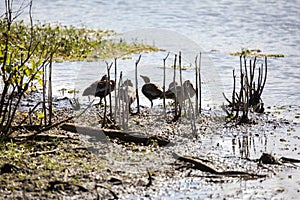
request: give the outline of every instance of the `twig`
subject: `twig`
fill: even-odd
[[[135,75],[136,89],[137,106],[137,113],[135,114],[139,114],[140,112],[139,96],[138,89],[138,80],[137,71],[138,63],[140,62],[141,56],[140,54],[138,59],[135,63]]]
[[[166,79],[166,61],[170,53],[169,51],[167,55],[163,60],[163,100],[164,116],[166,120],[166,104],[165,93],[166,89],[165,87],[166,83],[165,85]]]
[[[199,69],[198,71],[199,83],[199,112],[201,115],[202,103],[201,104],[202,97],[202,85],[201,70],[201,64],[202,58],[202,54],[200,51],[199,58],[199,67],[198,65]]]
[[[174,119],[176,118],[177,120],[178,116],[177,110],[178,104],[177,106],[178,102],[178,97],[176,96],[177,92],[177,88],[175,87],[174,86],[175,101],[175,115]],[[174,59],[174,63],[173,78],[173,83],[175,83],[176,77],[176,66],[177,58],[177,54],[175,54]]]
[[[114,198],[115,199],[119,199],[117,195],[115,194],[117,193],[115,193],[110,189],[105,186],[104,186],[100,184],[96,184],[95,187],[96,191],[98,187],[108,190],[112,195]]]
[[[149,187],[152,185],[152,179],[153,179],[150,172],[148,171],[150,170],[147,170],[148,178],[148,183],[144,186]]]
[[[49,118],[48,125],[51,125],[52,123],[52,62],[53,54],[51,54],[50,59],[49,70],[48,85],[48,100],[49,114]],[[76,93],[75,89],[74,91],[74,95]]]
[[[268,176],[263,174],[262,175],[258,174],[254,174],[246,172],[238,171],[218,171],[211,166],[210,166],[199,159],[188,156],[181,156],[175,153],[173,153],[173,157],[179,160],[185,162],[190,163],[192,164],[192,168],[197,169],[201,171],[219,175],[221,175],[233,177],[253,177],[262,178]]]
[[[117,115],[118,105],[117,92],[116,88],[114,91],[115,97],[115,110],[114,114],[115,120],[117,119]],[[114,63],[115,65],[114,64],[115,70],[115,85],[117,82],[117,58],[114,59]]]
[[[197,62],[198,56],[196,56],[195,59],[195,77],[196,83],[195,81],[196,87],[196,98],[195,96],[196,100],[195,107],[195,111],[197,114],[198,116],[198,94],[199,96],[198,92],[199,94],[198,89],[198,66]]]
[[[40,130],[39,130],[31,135],[29,138],[33,138],[37,135],[45,131],[49,130],[54,127],[56,127],[62,124],[75,118],[78,118],[86,112],[91,106],[94,101],[93,99],[90,103],[82,112],[75,116],[71,116],[64,120],[63,120],[51,125],[49,125]]]

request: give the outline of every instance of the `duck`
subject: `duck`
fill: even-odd
[[[190,80],[186,80],[181,87],[180,85],[179,85],[175,83],[174,82],[170,83],[169,88],[165,93],[165,98],[167,99],[171,99],[175,101],[179,107],[179,117],[181,114],[181,109],[182,103],[186,100],[192,98],[194,95],[195,97],[196,91],[192,83]],[[163,93],[162,96],[163,98]]]
[[[195,90],[193,85],[191,81],[190,80],[186,80],[181,87],[177,82],[171,82],[169,85],[169,89],[165,92],[165,96],[167,99],[171,99],[175,100],[175,98],[178,102],[182,102],[188,99],[193,97],[196,93],[196,90]]]
[[[186,80],[183,84],[184,92],[184,99],[182,100],[186,100],[195,96],[196,92],[196,91],[191,81],[190,80]]]
[[[107,75],[105,75],[100,79],[102,80],[98,80],[93,83],[84,90],[82,96],[87,96],[92,95],[100,98],[100,100],[99,104],[101,105],[102,103],[102,99],[104,98],[113,91],[114,91],[115,87],[115,81],[113,80],[109,80]]]
[[[132,103],[136,100],[136,91],[133,86],[133,84],[131,80],[127,79],[128,80],[125,80],[119,89],[119,96],[120,100],[121,100],[127,104],[129,108],[129,112],[131,112],[130,107]]]
[[[153,100],[160,98],[163,93],[163,91],[161,87],[157,84],[153,83],[150,82],[150,78],[146,76],[140,75],[140,77],[144,80],[145,84],[142,87],[142,92],[146,98],[148,98],[151,103],[151,109],[153,106]]]

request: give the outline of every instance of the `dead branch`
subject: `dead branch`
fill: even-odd
[[[170,53],[169,51],[168,53],[164,59],[163,60],[163,104],[164,112],[163,110],[165,119],[166,117],[166,101],[165,97],[166,99],[165,95],[166,87],[165,89],[166,82],[165,84],[166,80],[166,61]]]
[[[136,92],[137,106],[137,110],[136,114],[139,114],[140,112],[139,96],[138,89],[138,78],[137,71],[138,63],[140,62],[141,56],[140,54],[138,59],[135,63],[135,79],[136,85],[135,83],[136,87]]]
[[[47,131],[62,124],[71,120],[75,118],[77,118],[84,114],[87,110],[87,109],[91,107],[91,106],[94,101],[94,100],[90,102],[90,103],[82,112],[75,116],[71,116],[63,120],[51,125],[49,125],[35,132],[28,136],[28,139],[32,139],[36,137],[39,134],[45,131]]]
[[[112,195],[113,195],[114,199],[119,199],[115,192],[114,192],[110,189],[105,186],[104,186],[100,184],[96,184],[95,186],[96,190],[98,187],[101,188],[108,190]]]
[[[181,161],[186,162],[192,164],[192,168],[197,169],[201,171],[219,175],[229,176],[232,177],[253,177],[260,178],[268,176],[266,175],[254,174],[246,172],[238,171],[218,171],[212,166],[210,166],[199,159],[189,156],[181,156],[175,153],[173,153],[173,157]]]
[[[81,134],[88,135],[99,140],[103,140],[103,134],[111,139],[117,139],[124,142],[132,142],[141,145],[150,145],[152,140],[153,141],[157,141],[158,146],[165,146],[171,143],[170,142],[170,141],[166,139],[159,136],[150,136],[150,137],[138,132],[132,131],[128,131],[109,129],[105,129],[92,127],[76,125],[67,123],[60,126],[61,129],[72,132]]]

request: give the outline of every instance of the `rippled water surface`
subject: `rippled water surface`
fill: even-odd
[[[239,67],[239,58],[230,56],[230,52],[238,51],[242,48],[260,49],[265,53],[284,54],[285,58],[269,58],[268,63],[269,69],[267,83],[262,98],[267,106],[290,106],[291,112],[286,111],[283,117],[295,120],[294,116],[299,113],[300,91],[299,93],[300,78],[300,1],[267,1],[259,0],[237,1],[222,0],[217,2],[205,0],[201,1],[192,0],[188,1],[170,0],[151,1],[133,0],[128,1],[114,0],[92,0],[88,1],[78,0],[40,0],[34,1],[33,10],[33,16],[35,20],[54,23],[58,22],[67,25],[83,26],[96,29],[112,29],[120,33],[124,33],[124,37],[129,41],[134,39],[156,45],[174,53],[182,49],[185,64],[188,65],[194,62],[194,57],[198,52],[202,51],[202,72],[204,84],[203,101],[208,104],[220,105],[222,101],[222,91],[230,95],[232,83],[232,69]],[[290,171],[294,180],[289,180],[286,174],[280,174],[273,179],[260,183],[254,181],[233,183],[223,186],[231,189],[225,190],[222,185],[218,188],[207,186],[205,195],[200,191],[201,180],[195,180],[188,184],[184,182],[177,182],[178,186],[186,188],[186,195],[173,192],[171,195],[183,198],[187,196],[209,198],[222,198],[218,196],[212,196],[219,192],[228,197],[248,198],[255,197],[259,198],[277,196],[289,199],[297,196],[296,188],[291,189],[287,187],[283,196],[276,193],[276,189],[291,183],[300,185],[298,172]],[[58,96],[61,88],[71,89],[75,88],[81,90],[105,72],[105,62],[68,62],[66,63],[56,63],[54,73],[54,90]],[[168,52],[161,52],[152,54],[144,54],[140,62],[139,73],[149,75],[154,82],[162,83],[162,60]],[[251,151],[254,157],[259,155],[261,151],[287,153],[278,141],[263,138],[255,138],[257,144],[266,139],[268,144],[259,150],[252,149]],[[134,63],[138,56],[134,55],[131,60],[119,61],[119,70],[123,72],[125,77],[133,78]],[[223,151],[232,154],[231,139],[209,138],[202,138],[216,142],[224,146]],[[299,157],[299,140],[295,139],[290,144],[296,150],[290,154]],[[183,72],[184,78],[192,79],[194,74],[193,70],[187,70]],[[142,102],[149,107],[149,102],[142,97]],[[293,134],[299,136],[300,132],[298,127]],[[172,70],[168,69],[166,74],[172,74]],[[4,8],[1,2],[0,11]],[[286,132],[278,132],[285,136]],[[167,61],[171,65],[172,59]],[[262,191],[255,194],[258,189]]]
[[[239,1],[222,0],[217,3],[212,1],[191,1],[187,2],[175,0],[153,1],[146,1],[136,0],[126,1],[104,0],[100,1],[94,0],[88,1],[60,0],[50,1],[40,0],[34,1],[33,12],[34,19],[47,22],[79,26],[84,26],[97,29],[112,29],[122,33],[132,33],[132,39],[140,35],[141,40],[158,45],[164,42],[155,43],[154,38],[143,32],[139,35],[141,29],[151,28],[163,35],[165,30],[172,31],[176,34],[182,35],[193,41],[199,47],[199,51],[208,52],[205,57],[211,60],[210,66],[202,66],[210,68],[214,67],[221,77],[223,86],[231,85],[231,70],[238,65],[239,61],[237,57],[232,57],[227,54],[244,48],[257,48],[266,53],[277,53],[284,54],[285,58],[269,59],[269,73],[267,86],[263,97],[266,102],[297,104],[300,99],[300,93],[297,87],[300,83],[300,1],[263,1],[259,0]],[[189,47],[191,43],[178,44],[173,40],[174,46],[179,50],[185,47]],[[168,35],[166,39],[172,42],[172,36]],[[144,59],[144,65],[153,61]],[[217,53],[208,53],[212,50],[217,50]],[[164,57],[160,57],[152,59],[160,60]],[[1,4],[1,9],[5,6]],[[76,67],[72,64],[71,68]]]

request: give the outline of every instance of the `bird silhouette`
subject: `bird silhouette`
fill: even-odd
[[[188,99],[193,97],[196,93],[196,91],[193,86],[193,85],[190,80],[186,80],[183,84],[182,86],[178,85],[177,81],[176,83],[172,82],[169,84],[169,89],[165,92],[165,96],[167,99],[171,99],[175,100],[175,98],[178,102],[182,102]]]
[[[120,100],[121,100],[127,104],[129,108],[129,112],[131,112],[130,108],[131,104],[135,101],[136,97],[136,91],[133,86],[133,84],[130,79],[129,81],[128,79],[126,80],[125,80],[119,89],[119,96]]]
[[[186,80],[183,84],[184,92],[184,99],[182,100],[186,100],[191,98],[195,96],[196,92],[196,91],[191,81],[190,80]]]
[[[163,93],[162,89],[159,85],[150,82],[150,78],[146,76],[140,75],[140,77],[144,80],[145,84],[142,87],[142,93],[150,100],[151,104],[151,109],[153,106],[153,100],[159,98],[160,98]]]
[[[174,87],[177,86],[178,86],[178,82],[174,81],[172,81],[169,85],[169,89]]]
[[[87,96],[92,95],[100,98],[100,100],[99,104],[103,103],[102,102],[102,99],[106,96],[112,91],[115,89],[115,81],[113,80],[109,80],[107,75],[105,75],[100,79],[102,80],[98,80],[93,83],[88,87],[84,90],[82,96]]]
[[[165,93],[165,98],[167,99],[171,99],[175,101],[179,107],[179,117],[181,114],[181,109],[182,103],[186,100],[191,98],[196,94],[196,90],[194,89],[193,85],[190,80],[186,80],[181,87],[180,85],[179,85],[175,83],[174,82],[170,83],[169,88]],[[163,94],[162,95],[163,97]]]

